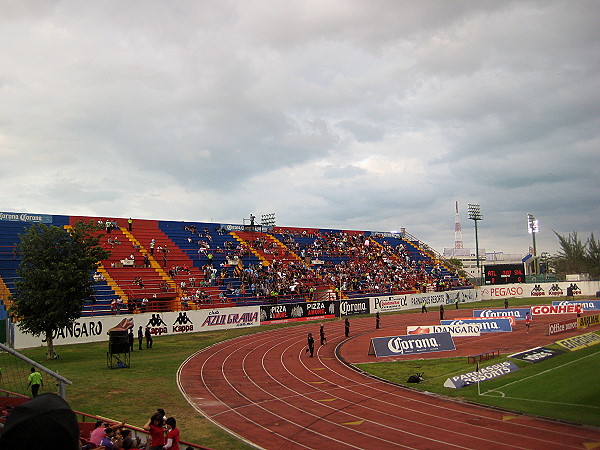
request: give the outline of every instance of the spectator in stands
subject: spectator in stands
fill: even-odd
[[[122,440],[121,448],[124,450],[141,450],[139,438],[135,440],[130,437],[127,437]]]
[[[28,377],[28,387],[31,387],[32,397],[37,397],[40,389],[43,385],[43,381],[42,376],[34,367],[31,367],[30,373]]]
[[[105,434],[103,438],[102,438],[100,442],[100,446],[105,448],[106,450],[110,450],[114,448],[115,448],[115,446],[114,442],[116,438],[115,431],[112,427],[108,427],[106,428],[105,429]]]
[[[150,445],[147,450],[162,450],[165,443],[164,437],[163,422],[163,416],[158,412],[153,414],[146,424],[142,427],[150,434]]]
[[[176,425],[176,420],[173,416],[166,419],[166,429],[167,431],[165,444],[163,448],[166,450],[180,450],[179,443],[180,437],[180,433]]]
[[[155,243],[155,239],[152,239],[150,242],[149,246],[150,248],[150,255],[153,255],[154,253]]]
[[[76,450],[80,449],[79,436],[79,427],[76,415],[65,400],[55,394],[45,393],[27,402],[17,406],[12,410],[5,423],[0,440],[0,447],[4,450],[43,450],[53,448],[64,450]]]
[[[105,427],[109,425],[108,424],[101,420],[97,421],[96,420],[95,428],[90,432],[90,436],[89,441],[95,445],[95,446],[99,446],[101,441],[104,436],[105,432]]]

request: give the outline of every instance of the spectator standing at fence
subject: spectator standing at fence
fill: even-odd
[[[166,429],[167,431],[165,444],[163,448],[166,450],[180,450],[179,443],[180,438],[180,434],[179,430],[176,426],[176,420],[173,416],[166,419]]]
[[[350,323],[348,318],[346,318],[344,323],[345,333],[345,337],[349,337],[350,329]]]
[[[43,382],[42,375],[33,367],[32,367],[29,374],[28,379],[28,387],[31,387],[32,397],[37,397],[38,394],[41,387],[43,387]]]
[[[308,333],[307,341],[307,345],[306,352],[308,352],[310,353],[310,357],[313,357],[314,353],[314,339],[311,332]]]
[[[100,442],[100,446],[108,450],[115,448],[114,440],[115,438],[115,430],[109,427],[105,428],[105,434],[101,441]]]
[[[150,445],[147,450],[162,450],[165,443],[164,435],[163,422],[163,416],[158,412],[153,414],[146,424],[142,427],[150,434]]]

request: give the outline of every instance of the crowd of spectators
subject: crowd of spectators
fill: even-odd
[[[216,278],[210,278],[210,284],[224,286],[227,297],[272,297],[285,295],[300,296],[309,299],[317,286],[322,285],[333,287],[339,292],[347,293],[352,292],[403,292],[447,289],[461,282],[459,278],[450,276],[446,270],[428,254],[423,251],[416,255],[409,252],[403,243],[393,246],[380,235],[366,236],[362,233],[332,232],[321,233],[315,230],[291,231],[285,230],[278,241],[265,234],[259,233],[242,243],[225,242],[225,251],[230,252],[232,257],[243,259],[252,250],[261,254],[268,264],[238,265],[233,276],[239,283],[227,279],[227,270],[222,270]],[[208,243],[205,251],[212,251]],[[211,236],[206,230],[204,237]],[[218,247],[213,251],[224,251]],[[209,264],[210,270],[217,271]]]

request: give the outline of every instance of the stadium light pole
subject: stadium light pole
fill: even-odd
[[[262,226],[273,227],[276,225],[276,214],[274,213],[270,213],[268,214],[262,214],[261,219],[261,224]]]
[[[532,235],[533,245],[533,271],[534,275],[539,274],[539,263],[537,257],[536,241],[535,236],[539,231],[539,224],[533,215],[528,213],[527,216],[528,228],[528,232]]]
[[[479,253],[478,236],[478,227],[477,222],[483,219],[481,213],[479,204],[474,204],[468,203],[468,211],[469,219],[474,221],[475,229],[476,256],[477,268],[478,272],[478,276],[481,276],[480,263]]]

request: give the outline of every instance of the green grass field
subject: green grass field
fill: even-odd
[[[107,342],[83,344],[56,347],[61,359],[45,361],[45,347],[23,350],[23,354],[45,365],[73,382],[67,389],[67,399],[73,409],[86,413],[120,420],[141,427],[158,407],[164,408],[169,416],[177,417],[183,440],[216,449],[240,449],[248,447],[202,417],[184,399],[177,388],[176,373],[182,362],[191,354],[217,342],[250,333],[254,333],[277,327],[296,325],[288,324],[273,326],[157,337],[151,350],[134,351],[131,357],[131,368],[108,370],[106,360]],[[593,353],[600,350],[600,345],[584,350],[566,353],[539,364],[516,363],[527,367],[517,372],[519,377],[536,376],[529,381],[506,386],[507,382],[515,381],[514,375],[503,377],[493,384],[481,383],[482,392],[494,388],[504,394],[504,398],[498,398],[499,394],[491,392],[487,395],[477,397],[477,387],[468,387],[458,390],[443,388],[443,383],[448,376],[471,370],[463,358],[405,363],[376,363],[371,370],[383,378],[403,384],[411,373],[425,372],[426,382],[418,387],[427,390],[504,408],[553,417],[574,422],[600,425],[598,408],[600,389],[597,375],[600,369],[600,356]],[[537,375],[550,367],[546,364],[566,363],[588,354],[593,355],[558,370]],[[473,303],[469,307],[482,308],[501,306],[502,300]],[[510,306],[530,304],[531,300],[519,300],[513,299]],[[527,384],[546,386],[547,391],[535,389]],[[548,299],[535,299],[536,304],[548,303]],[[54,387],[45,386],[44,392],[55,391]],[[578,406],[570,406],[551,402],[559,402]],[[580,419],[585,409],[585,420]],[[564,415],[559,415],[559,410],[565,411]]]
[[[484,404],[512,411],[547,417],[573,423],[595,426],[600,426],[600,384],[597,377],[600,372],[600,344],[576,351],[564,353],[535,364],[513,359],[521,370],[491,380],[457,389],[443,387],[446,378],[475,370],[475,365],[466,363],[466,358],[448,358],[433,360],[423,360],[400,362],[385,362],[356,365],[361,369],[371,374],[395,383],[438,394]],[[406,383],[409,376],[418,372],[424,372],[424,382],[417,384]],[[502,357],[481,366],[496,364],[510,358]]]

